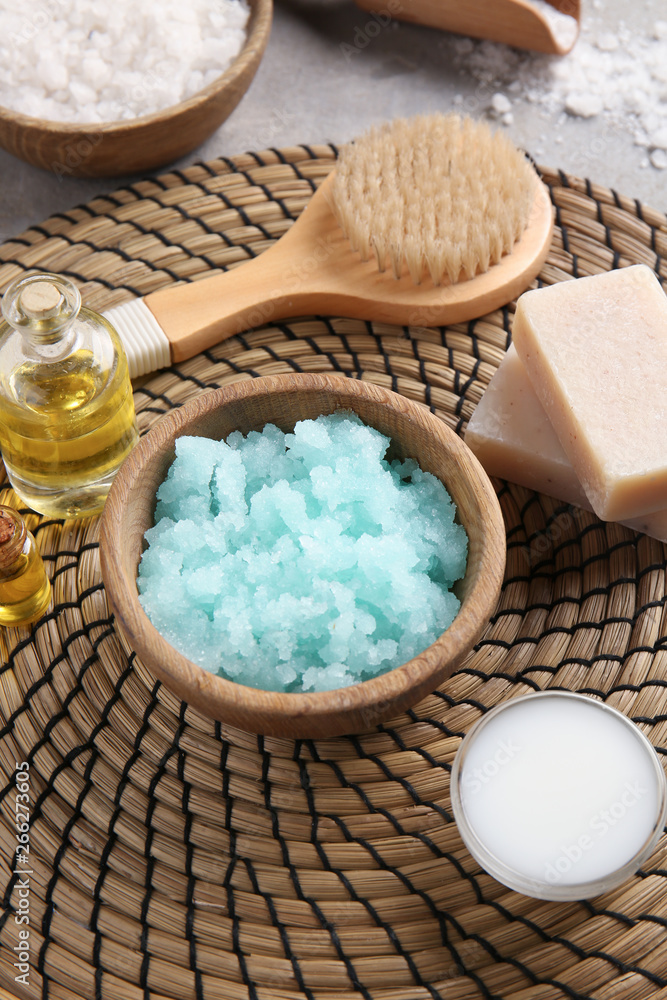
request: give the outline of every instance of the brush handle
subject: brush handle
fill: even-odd
[[[169,341],[172,361],[177,362],[187,359],[227,338],[290,316],[311,315],[342,304],[336,285],[329,280],[329,259],[343,238],[329,208],[329,192],[332,174],[321,185],[295,223],[275,244],[258,256],[226,272],[191,283],[169,287],[148,295],[143,299]]]
[[[313,301],[307,274],[304,281],[299,280],[298,271],[286,261],[284,236],[281,241],[260,255],[226,272],[187,284],[164,289],[148,295],[144,300],[169,340],[172,361],[177,362],[193,357],[198,353],[230,337],[290,316],[313,313]]]
[[[356,0],[358,6],[388,20],[394,18],[424,25],[459,34],[500,42],[516,47],[552,54],[565,54],[574,44],[576,34],[566,46],[553,33],[543,14],[531,5],[530,0]],[[580,0],[548,0],[558,12],[570,15],[578,22],[580,15]]]

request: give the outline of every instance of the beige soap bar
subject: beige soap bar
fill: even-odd
[[[512,337],[534,389],[596,513],[604,520],[626,520],[667,506],[667,299],[652,271],[642,264],[593,276],[576,279],[524,293],[518,301]]]
[[[513,345],[499,366],[469,422],[465,434],[465,441],[478,458],[488,473],[586,509],[592,508],[533,388]],[[667,504],[666,509],[625,522],[627,526],[663,541],[667,541]]]

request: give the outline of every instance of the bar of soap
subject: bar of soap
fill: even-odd
[[[518,301],[512,337],[532,384],[595,512],[604,520],[628,520],[667,506],[667,298],[653,272],[643,264],[525,292]]]
[[[467,425],[464,439],[489,474],[499,477],[586,509],[592,509],[584,491],[534,390],[514,346],[510,346]],[[667,504],[665,509],[624,522],[628,527],[667,542]]]

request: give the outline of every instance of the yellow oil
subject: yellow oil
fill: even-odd
[[[60,364],[26,361],[12,372],[0,397],[0,441],[7,472],[17,494],[32,508],[48,516],[69,517],[100,513],[115,472],[138,439],[132,393],[125,356],[121,354],[113,368],[103,371],[93,362],[90,350],[77,350]]]
[[[51,595],[51,586],[45,571],[43,562],[32,538],[28,537],[22,551],[13,564],[6,570],[0,570],[0,626],[14,626],[31,622],[41,617],[48,608]]]

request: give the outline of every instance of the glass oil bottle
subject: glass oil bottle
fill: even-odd
[[[52,274],[35,274],[20,278],[8,287],[2,300],[3,322],[0,326],[0,448],[11,484],[19,497],[33,509],[48,516],[65,518],[99,514],[116,471],[138,439],[132,390],[125,353],[116,331],[103,317],[82,305],[79,291],[68,279]]]
[[[47,609],[51,599],[51,585],[33,535],[28,531],[25,523],[19,513],[9,506],[0,505],[0,625],[11,626],[26,624],[41,617]]]

